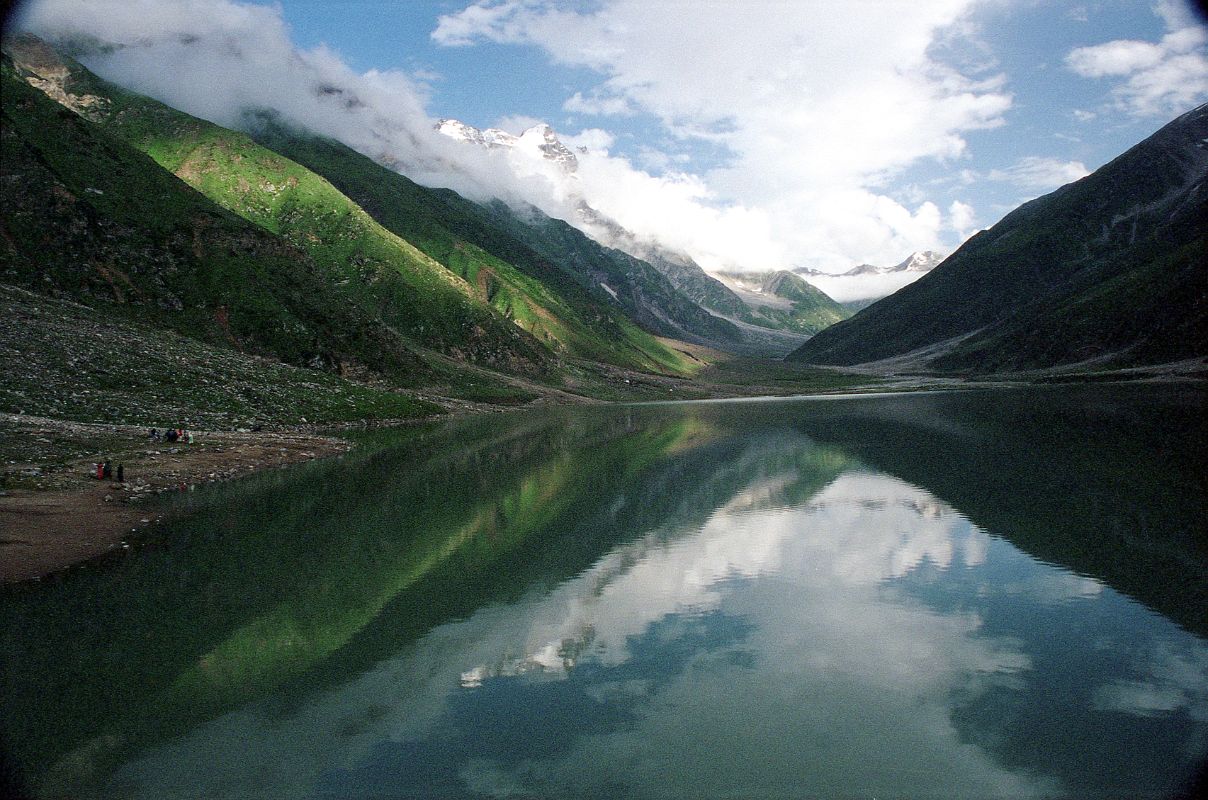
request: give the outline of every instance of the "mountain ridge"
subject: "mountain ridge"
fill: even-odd
[[[913,283],[809,341],[789,358],[816,364],[849,365],[921,353],[915,360],[922,368],[983,373],[1045,368],[1089,362],[1118,367],[1170,362],[1208,354],[1208,288],[1206,284],[1208,199],[1208,104],[1185,113],[1088,176],[1017,208],[992,228],[976,234],[942,264]]]

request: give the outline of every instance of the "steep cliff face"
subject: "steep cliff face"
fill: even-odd
[[[986,372],[1088,362],[1108,366],[1158,363],[1208,355],[1208,105],[1183,115],[1091,175],[1018,208],[992,228],[976,235],[930,274],[812,339],[789,357],[820,364],[857,364],[928,350],[927,363],[936,369]]]

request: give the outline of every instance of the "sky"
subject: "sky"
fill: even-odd
[[[829,0],[802,2],[694,0],[411,0],[407,2],[183,0],[36,0],[19,7],[16,25],[49,38],[74,41],[83,62],[106,77],[220,124],[238,125],[245,106],[273,106],[294,121],[389,163],[421,183],[533,205],[576,224],[574,205],[585,202],[645,240],[686,253],[710,270],[759,270],[809,267],[837,273],[860,263],[891,265],[922,249],[947,252],[1021,203],[1088,174],[1180,114],[1208,100],[1208,27],[1185,0],[1070,2],[1031,0]],[[432,130],[441,117],[516,132],[545,121],[570,146],[583,148],[575,175],[449,140]]]

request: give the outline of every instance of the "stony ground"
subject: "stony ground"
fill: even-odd
[[[82,421],[184,426],[213,429],[353,420],[371,417],[404,418],[430,414],[441,409],[402,392],[356,383],[325,372],[297,368],[230,349],[212,347],[161,329],[149,328],[114,313],[46,297],[0,283],[0,410]]]

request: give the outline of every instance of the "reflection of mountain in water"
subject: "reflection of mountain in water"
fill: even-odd
[[[1036,557],[1103,580],[1202,635],[1208,634],[1208,543],[1201,534],[1208,511],[1200,460],[1208,445],[1208,434],[1202,393],[1179,387],[1120,386],[1079,389],[1064,387],[1034,391],[932,394],[903,403],[885,397],[832,405],[798,419],[797,429],[849,456],[924,488],[957,507],[977,524]]]
[[[467,775],[499,790],[541,760],[545,783],[515,783],[516,791],[616,781],[599,764],[626,764],[630,790],[644,777],[693,796],[709,785],[776,793],[753,763],[806,764],[820,745],[811,721],[825,719],[849,755],[815,775],[841,781],[844,768],[887,779],[902,766],[884,754],[887,729],[904,751],[923,746],[973,793],[1024,795],[1054,789],[1042,776],[1087,786],[1086,768],[1055,762],[1054,708],[1030,702],[1032,682],[1074,680],[1068,716],[1099,736],[1126,715],[1157,744],[1099,751],[1145,776],[1155,746],[1171,740],[1166,719],[1208,719],[1207,652],[1148,632],[1157,619],[1090,579],[1032,562],[996,537],[1124,590],[1195,630],[1204,586],[1204,543],[1193,538],[1204,509],[1192,459],[1203,431],[1180,390],[1096,388],[1070,397],[1043,391],[549,411],[386,434],[347,458],[208,492],[162,542],[121,563],[5,594],[5,681],[29,691],[5,693],[5,746],[62,791],[102,783],[124,761],[123,778],[162,796],[188,784],[253,788],[270,773],[282,796],[396,791],[399,771],[465,795]],[[1041,631],[1088,651],[1089,618],[1108,642],[1126,625],[1136,640],[1132,670],[1089,669],[1070,651],[1056,661]],[[759,719],[789,744],[760,751],[743,720]],[[258,772],[214,761],[212,747],[223,740]],[[668,741],[696,742],[697,762],[665,749]],[[1076,601],[1113,611],[1084,617],[1069,611]],[[1022,739],[1006,723],[1020,714],[1033,716]],[[866,788],[890,795],[907,789],[878,778]],[[443,730],[444,761],[433,760],[432,730]],[[735,760],[712,754],[710,738],[722,741]],[[1021,618],[1010,605],[1022,597],[1035,607]],[[1106,763],[1103,787],[1125,785]],[[334,758],[348,771],[318,776]]]

